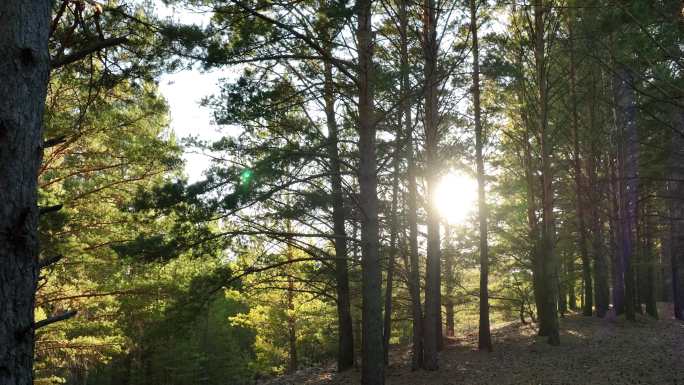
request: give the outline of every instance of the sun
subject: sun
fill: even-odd
[[[461,172],[454,171],[444,176],[439,183],[436,191],[434,204],[443,219],[447,221],[450,225],[464,224],[472,213],[476,212],[477,206],[477,194],[478,188],[477,181],[473,178]]]

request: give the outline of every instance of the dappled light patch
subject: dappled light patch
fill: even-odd
[[[473,384],[489,385],[540,384],[675,384],[684,382],[684,323],[672,320],[648,321],[640,318],[636,324],[622,322],[618,317],[618,324],[592,317],[584,317],[574,314],[561,319],[561,347],[548,346],[544,338],[536,336],[536,328],[515,322],[494,325],[492,329],[494,353],[477,352],[477,333],[470,333],[451,339],[440,356],[440,369],[434,372],[422,371],[411,372],[407,347],[393,347],[386,384],[395,385],[431,384],[436,385]],[[355,370],[338,375],[331,366],[329,372],[320,371],[304,379],[285,376],[262,384],[275,385],[296,384],[321,385],[360,384],[359,372]]]

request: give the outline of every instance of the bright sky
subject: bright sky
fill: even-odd
[[[222,135],[212,123],[211,109],[200,107],[201,98],[217,93],[219,89],[218,85],[220,78],[229,76],[225,71],[202,72],[197,69],[192,69],[170,74],[166,74],[161,77],[159,84],[162,95],[167,99],[170,109],[171,127],[179,140],[189,136],[195,136],[205,140],[218,140]],[[207,22],[208,14],[196,13],[166,6],[159,0],[155,0],[158,16],[167,17],[187,23],[203,24]],[[200,179],[203,171],[208,167],[210,162],[207,156],[186,150],[184,157],[186,162],[185,171],[191,183]]]
[[[200,106],[201,99],[218,91],[217,84],[221,76],[219,72],[203,73],[197,70],[187,70],[177,73],[163,75],[160,81],[160,91],[167,100],[170,108],[171,128],[179,139],[190,136],[196,136],[205,140],[217,139],[223,136],[218,131],[216,126],[212,124],[211,110]],[[184,157],[186,162],[185,170],[190,182],[198,181],[202,176],[202,172],[209,166],[209,158],[202,154],[186,150]]]

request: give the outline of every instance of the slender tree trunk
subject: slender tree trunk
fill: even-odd
[[[634,250],[632,264],[633,264],[634,280],[634,299],[635,313],[643,315],[643,308],[642,304],[645,303],[644,296],[644,261],[645,242],[644,229],[645,225],[643,213],[644,213],[644,209],[643,205],[639,205],[635,225]]]
[[[673,122],[676,129],[671,131],[671,144],[669,160],[669,172],[671,180],[668,187],[671,196],[669,201],[670,219],[669,249],[671,269],[672,269],[671,282],[674,306],[674,315],[676,319],[684,320],[684,188],[684,107],[680,104],[684,98],[684,92],[680,88],[677,97],[680,102],[679,106],[673,110],[674,117]],[[677,28],[680,36],[684,35],[684,16],[681,12],[681,6],[673,2],[672,11],[673,21]],[[680,71],[679,85],[684,84],[684,76]]]
[[[637,217],[638,185],[638,140],[636,122],[636,101],[632,85],[634,81],[632,71],[621,65],[616,71],[615,86],[615,93],[617,126],[623,148],[620,165],[621,173],[620,219],[621,249],[621,256],[624,272],[624,290],[625,296],[624,300],[626,317],[630,320],[635,320],[635,288],[634,265],[636,221]]]
[[[384,359],[385,365],[389,365],[389,344],[391,336],[392,297],[396,253],[396,246],[390,246],[391,250],[388,258],[388,262],[386,284],[384,308],[383,344],[384,348]],[[396,234],[393,234],[390,244],[396,244]]]
[[[351,315],[348,270],[348,252],[346,238],[344,201],[342,188],[341,163],[339,158],[338,135],[339,130],[336,121],[334,101],[334,86],[332,68],[332,64],[327,60],[324,64],[324,98],[326,119],[329,137],[328,152],[330,163],[333,227],[335,234],[342,237],[336,237],[334,241],[336,259],[335,264],[336,291],[337,297],[338,337],[338,350],[337,361],[338,371],[343,371],[354,366],[354,346],[353,325]],[[329,44],[324,44],[329,54],[331,50]]]
[[[541,288],[541,279],[542,273],[540,269],[539,242],[539,228],[538,219],[536,214],[537,208],[535,193],[534,173],[535,173],[531,151],[532,151],[529,139],[527,128],[524,134],[524,149],[526,190],[527,210],[528,232],[529,239],[531,244],[530,259],[532,263],[533,277],[533,291],[536,310],[537,308],[537,319],[539,319],[539,313],[542,306],[543,296]]]
[[[390,212],[391,219],[390,228],[390,248],[388,257],[387,274],[385,296],[384,321],[384,355],[385,365],[389,364],[389,344],[391,333],[392,300],[395,263],[398,250],[398,218],[399,170],[402,144],[402,138],[401,133],[403,128],[402,125],[401,114],[397,126],[397,131],[395,141],[395,150],[393,162],[393,167],[392,200]]]
[[[565,269],[567,278],[566,281],[566,287],[568,299],[568,308],[572,311],[576,311],[578,307],[577,306],[576,281],[575,261],[574,257],[568,257],[565,261]]]
[[[605,254],[603,231],[603,224],[597,203],[591,206],[592,250],[595,269],[594,270],[594,276],[596,304],[596,315],[599,317],[604,317],[609,309],[610,297],[609,287],[608,283],[609,279],[608,274],[608,265]],[[600,187],[597,182],[596,170],[594,160],[594,155],[590,155],[587,165],[587,169],[593,202],[602,202]]]
[[[444,257],[445,293],[444,299],[445,313],[446,318],[445,322],[446,326],[446,336],[451,337],[455,336],[454,307],[453,297],[455,285],[454,256],[454,251],[448,240],[444,242],[447,246],[443,250]],[[445,233],[450,234],[449,224],[445,223]]]
[[[476,157],[478,188],[478,205],[480,266],[479,320],[478,349],[492,351],[492,346],[490,330],[488,281],[489,271],[487,210],[485,192],[485,176],[483,150],[484,140],[481,119],[479,52],[477,9],[477,0],[470,0],[470,19],[472,39],[473,63],[473,97],[476,145]]]
[[[590,153],[585,164],[588,181],[587,192],[594,204],[588,205],[591,224],[591,247],[592,257],[594,264],[594,278],[596,305],[596,315],[599,317],[604,317],[608,311],[610,302],[609,275],[608,263],[605,255],[606,251],[604,246],[603,227],[603,223],[599,202],[604,202],[604,198],[602,185],[598,183],[597,170],[597,165],[601,163],[599,155],[600,151],[595,141],[591,141],[590,148]],[[589,104],[588,108],[589,110],[590,132],[596,132],[599,128],[597,122],[597,92],[596,81],[594,74],[596,69],[592,68],[591,72],[588,98]]]
[[[288,372],[291,373],[296,372],[298,365],[296,331],[296,325],[294,301],[294,282],[291,272],[287,278],[288,285],[287,292],[287,311],[288,337],[288,353],[289,357],[288,368]],[[293,257],[292,253],[292,249],[289,244],[287,247],[287,255],[288,261],[291,261]],[[289,221],[288,222],[288,232],[291,232]]]
[[[404,126],[404,134],[406,142],[407,178],[407,219],[409,231],[408,237],[409,251],[409,264],[407,265],[409,294],[411,298],[412,330],[412,343],[411,366],[412,370],[417,370],[423,367],[423,315],[420,288],[420,268],[418,248],[417,201],[416,167],[414,158],[413,129],[411,116],[409,67],[408,44],[408,0],[402,0],[399,4],[400,60],[401,82],[401,100],[400,105]]]
[[[668,189],[670,212],[670,245],[669,252],[671,259],[672,277],[671,282],[672,288],[675,319],[684,320],[684,198],[684,152],[684,109],[680,108],[676,113],[677,131],[671,133],[671,142],[669,166],[670,180],[668,184]]]
[[[537,172],[537,168],[532,155],[531,133],[533,132],[535,124],[527,106],[527,89],[522,77],[518,79],[517,96],[518,102],[520,106],[518,112],[520,119],[523,123],[524,129],[522,133],[523,169],[524,167],[527,223],[528,227],[528,238],[530,246],[529,260],[531,264],[534,302],[537,315],[535,319],[539,319],[539,313],[542,306],[543,294],[543,290],[541,290],[541,278],[539,250],[540,250],[540,233],[539,222],[537,214],[537,200],[536,195],[537,185],[535,182],[535,176]],[[522,67],[524,64],[524,53],[522,47],[516,56],[516,66]],[[513,12],[517,12],[517,7],[514,5]]]
[[[582,199],[585,195],[585,190],[583,187],[583,179],[581,163],[580,151],[578,103],[576,88],[576,68],[574,46],[574,33],[573,35],[574,14],[568,24],[569,30],[570,58],[570,83],[572,118],[573,162],[575,189],[575,195],[577,226],[578,237],[577,241],[582,263],[582,272],[584,281],[585,297],[586,299],[583,305],[583,315],[590,316],[593,314],[593,292],[591,262],[589,255],[587,244],[587,233],[585,215],[586,202]]]
[[[552,146],[550,142],[548,123],[548,89],[546,55],[545,22],[548,9],[543,0],[535,0],[534,7],[535,35],[535,59],[539,100],[538,125],[541,149],[542,193],[542,221],[541,246],[539,257],[542,289],[544,293],[540,311],[540,334],[548,337],[549,345],[560,345],[557,305],[557,268],[554,248],[555,244],[555,228],[553,216],[553,193],[551,169],[551,156]]]
[[[671,239],[673,223],[671,219],[671,202],[667,201],[667,205],[663,209],[663,216],[667,218],[660,239],[660,253],[659,253],[661,269],[660,270],[660,274],[662,278],[662,285],[660,289],[660,295],[659,300],[663,302],[673,302],[672,271],[672,243]],[[666,181],[665,186],[665,194],[669,193],[668,185],[671,183]]]
[[[424,339],[424,367],[428,370],[438,370],[438,353],[442,340],[441,313],[440,225],[439,214],[434,203],[434,198],[438,182],[438,144],[439,140],[438,129],[438,85],[440,81],[437,69],[437,61],[438,47],[436,25],[436,6],[434,0],[425,0],[423,4],[423,43],[425,84],[424,89],[424,122],[426,145],[427,203],[427,252]]]
[[[288,315],[288,333],[289,337],[288,350],[289,359],[288,366],[288,373],[294,373],[298,368],[298,358],[297,354],[296,331],[296,321],[293,314],[294,310],[294,301],[293,281],[291,277],[288,280],[287,306],[289,314]]]
[[[655,288],[656,284],[656,271],[655,267],[656,261],[654,249],[653,228],[653,223],[652,216],[648,215],[648,211],[645,210],[642,217],[645,223],[644,226],[644,247],[643,258],[645,265],[643,269],[644,273],[643,281],[644,295],[643,295],[646,307],[646,313],[650,316],[656,319],[658,318],[656,298],[656,292]]]
[[[564,317],[567,312],[568,308],[567,303],[567,291],[568,277],[564,268],[565,265],[564,260],[568,259],[567,255],[561,254],[559,260],[560,258],[559,269],[559,279],[557,283],[558,301],[558,311],[561,317]]]
[[[359,147],[360,159],[359,170],[360,206],[362,221],[362,294],[363,299],[362,310],[363,325],[362,338],[362,385],[384,385],[383,319],[382,314],[382,274],[379,256],[379,228],[378,215],[377,176],[376,172],[377,164],[375,144],[376,128],[373,92],[373,42],[371,18],[372,0],[358,0],[356,4],[358,21],[357,35],[358,53],[358,93]]]
[[[538,219],[536,213],[537,208],[535,195],[534,176],[534,170],[532,165],[531,148],[528,141],[527,133],[525,134],[526,142],[525,147],[526,167],[525,171],[526,177],[527,216],[529,235],[531,245],[530,256],[530,261],[532,262],[533,280],[533,292],[537,316],[539,320],[543,301],[542,278],[542,273],[540,261],[541,258],[539,250],[540,243]]]
[[[28,385],[33,383],[34,327],[34,307],[38,265],[39,244],[38,239],[37,177],[42,155],[42,122],[50,65],[47,45],[50,19],[51,1],[31,1],[3,0],[0,4],[0,100],[0,258],[0,362],[0,385]]]
[[[624,273],[622,255],[622,236],[619,225],[621,212],[619,208],[620,184],[616,169],[616,160],[611,161],[611,209],[612,213],[610,223],[612,251],[611,255],[612,259],[612,284],[613,288],[612,292],[613,306],[616,315],[624,313]]]
[[[445,300],[446,332],[446,336],[451,337],[455,337],[455,314],[454,309],[455,305],[452,297],[447,297]]]

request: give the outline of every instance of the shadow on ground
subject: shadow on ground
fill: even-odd
[[[619,319],[611,322],[596,318],[571,315],[561,319],[561,347],[550,347],[543,337],[536,337],[536,331],[532,326],[513,323],[502,325],[493,330],[494,352],[486,353],[476,351],[476,333],[449,340],[440,356],[440,370],[432,372],[410,370],[409,353],[407,348],[396,347],[392,349],[391,363],[387,370],[387,385],[446,385],[469,384],[495,385],[520,384],[550,385],[555,384],[623,384],[684,385],[684,323],[673,320],[652,320],[646,317],[639,317],[636,323],[632,323]],[[269,381],[268,385],[327,385],[360,384],[359,371],[353,370],[343,373],[336,373],[331,369],[312,369]]]

